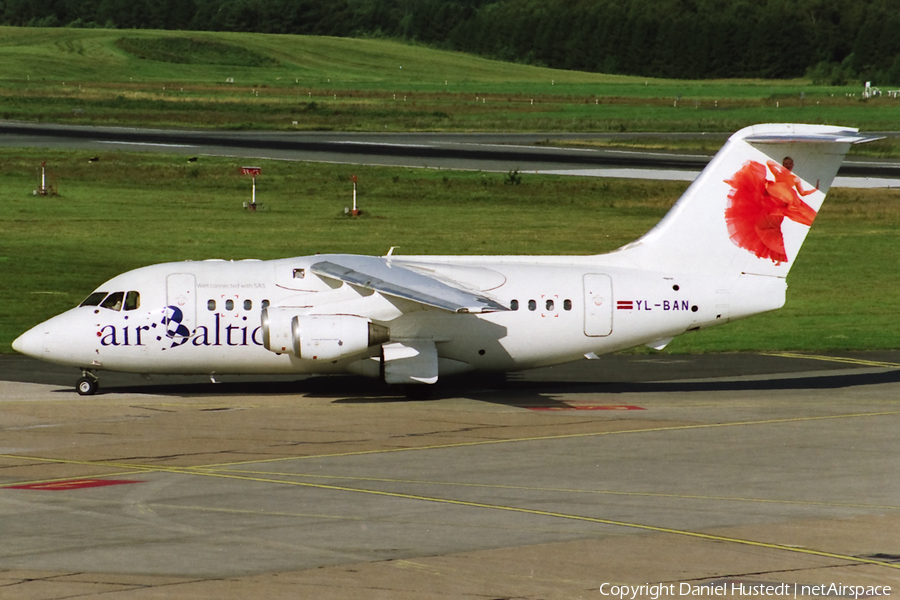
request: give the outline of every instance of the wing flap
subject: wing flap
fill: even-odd
[[[387,295],[412,301],[421,304],[457,313],[479,313],[504,311],[509,309],[489,297],[459,288],[419,272],[403,268],[384,257],[349,256],[333,256],[326,260],[313,264],[310,270],[315,274],[331,278]]]

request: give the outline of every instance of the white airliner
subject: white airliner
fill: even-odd
[[[309,374],[352,373],[381,379],[390,384],[433,384],[442,376],[470,371],[511,371],[569,362],[640,345],[662,348],[676,335],[783,307],[788,273],[850,144],[869,141],[854,129],[795,124],[749,126],[733,135],[660,223],[640,239],[608,254],[583,256],[400,256],[318,255],[267,261],[213,261],[166,263],[140,268],[107,280],[80,305],[29,330],[14,341],[14,349],[29,356],[82,369],[76,388],[81,395],[98,391],[98,370],[153,374]]]

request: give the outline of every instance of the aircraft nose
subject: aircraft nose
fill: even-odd
[[[14,350],[22,354],[36,358],[41,358],[44,351],[44,342],[45,332],[36,327],[29,330],[21,335],[13,341],[12,346]]]

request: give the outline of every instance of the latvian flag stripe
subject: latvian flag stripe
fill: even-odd
[[[634,306],[633,305],[633,301],[623,301],[619,300],[621,301],[617,301],[617,309],[620,310],[633,310]]]

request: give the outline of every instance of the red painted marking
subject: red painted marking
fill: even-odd
[[[261,168],[257,167],[242,167],[242,174],[247,175],[251,175],[256,176],[261,173]]]
[[[143,481],[129,480],[87,479],[80,479],[78,480],[72,480],[10,486],[6,489],[42,490],[43,491],[64,491],[96,487],[137,483],[141,483]]]
[[[641,407],[632,405],[576,405],[574,406],[550,407],[528,407],[529,410],[550,411],[588,410],[647,410]]]
[[[634,306],[633,305],[633,301],[623,301],[619,300],[621,301],[617,301],[617,309],[620,310],[633,310]]]

